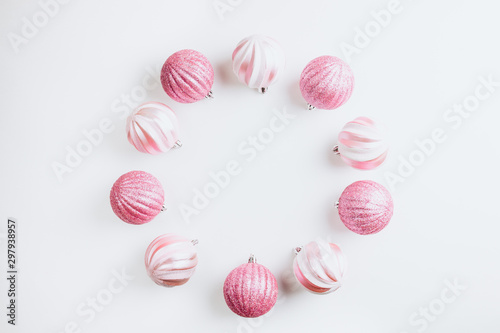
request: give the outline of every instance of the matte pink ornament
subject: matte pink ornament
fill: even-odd
[[[241,265],[230,272],[225,281],[223,291],[225,300],[228,306],[233,312],[242,317],[253,318],[261,316],[270,311],[276,302],[278,293],[278,288],[276,279],[272,273],[264,266],[256,263],[255,258],[251,256],[248,263]]]
[[[152,175],[143,171],[131,171],[119,177],[112,187],[110,194],[110,198],[111,206],[115,214],[122,220],[127,223],[137,225],[143,224],[148,222],[158,215],[163,208],[164,198],[164,191],[159,181]]]
[[[148,275],[157,285],[168,287],[172,287],[185,284],[191,277],[194,274],[198,261],[197,253],[195,247],[197,240],[189,240],[183,237],[171,233],[160,236],[153,240],[147,249],[145,255],[145,264]]]
[[[302,94],[308,105],[308,109],[311,110],[315,108],[332,110],[341,106],[350,98],[354,85],[354,78],[352,70],[346,62],[334,56],[321,56],[308,63],[302,73],[300,79],[300,89]]]
[[[334,147],[333,151],[340,156],[346,163],[355,168],[366,170],[375,168],[382,164],[386,158],[388,150],[388,145],[383,128],[368,117],[359,117],[344,126],[338,137],[338,145]]]
[[[375,234],[387,226],[393,214],[393,200],[388,190],[380,184],[373,181],[366,180],[355,182],[348,186],[343,192],[337,204],[338,209],[341,220],[348,229],[361,235]]]
[[[336,290],[342,285],[342,281],[345,269],[345,260],[341,250],[338,246],[332,243],[328,243],[321,239],[311,242],[304,246],[295,249],[296,255],[293,264],[293,268],[294,274],[298,281],[310,292],[318,294],[327,294]]]
[[[176,52],[169,57],[164,64],[161,71],[161,81],[163,88],[168,95],[174,100],[181,103],[192,103],[200,100],[204,98],[209,98],[213,96],[211,90],[214,80],[214,71],[212,66],[206,57],[198,51],[186,49]]]
[[[181,142],[178,138],[179,134],[179,126],[176,115],[171,108],[164,104],[156,102],[148,102],[141,105],[128,117],[126,128],[128,140],[138,151],[151,154],[157,154],[169,151],[171,148],[183,146]]]

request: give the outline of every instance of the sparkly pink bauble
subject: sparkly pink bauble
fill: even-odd
[[[113,211],[120,219],[127,223],[137,225],[143,224],[152,220],[162,209],[164,201],[164,191],[159,181],[152,175],[143,171],[131,171],[119,177],[112,187],[110,194],[110,200]]]
[[[253,318],[263,315],[269,311],[276,303],[278,292],[277,282],[273,274],[264,266],[252,261],[252,257],[248,263],[241,265],[230,272],[225,281],[223,291],[225,300],[228,306],[233,312],[242,317]]]
[[[338,137],[338,151],[343,160],[352,167],[365,170],[372,169],[383,163],[387,155],[388,149],[388,144],[383,130],[372,119],[365,117],[359,117],[344,126]]]
[[[195,247],[196,241],[192,241],[180,236],[173,234],[165,234],[156,238],[149,246],[146,251],[145,258],[145,264],[148,275],[157,285],[168,287],[172,287],[185,284],[191,277],[194,273],[198,262],[197,253]]]
[[[337,245],[318,239],[297,250],[297,254],[294,260],[293,266],[294,274],[297,279],[308,291],[319,294],[326,294],[335,291],[341,286],[345,268],[345,260],[341,250]]]
[[[214,80],[214,71],[210,63],[206,57],[198,51],[186,49],[177,52],[173,54],[167,59],[162,68],[161,75],[161,81],[163,88],[168,95],[174,100],[181,103],[193,103],[211,95],[211,90]]]
[[[389,222],[393,214],[393,200],[388,190],[383,186],[373,181],[357,181],[347,187],[343,192],[338,203],[338,209],[341,220],[347,228],[356,233],[363,235],[373,234],[378,232],[384,228]]]
[[[339,58],[332,56],[321,56],[308,63],[302,73],[300,79],[300,89],[303,96],[309,105],[316,108],[329,110],[337,108],[344,104],[351,96],[354,85],[354,78],[353,73],[349,65]]]
[[[156,102],[148,102],[141,105],[128,117],[126,129],[128,140],[135,148],[141,152],[152,154],[157,154],[168,151],[175,146],[181,144],[178,138],[179,134],[179,126],[176,115],[171,108],[164,104]]]
[[[285,65],[285,55],[283,49],[279,43],[273,39],[269,37],[261,35],[252,35],[240,41],[232,54],[233,67],[233,71],[237,76],[240,82],[244,83],[251,88],[258,88],[264,93],[278,78],[283,73]]]

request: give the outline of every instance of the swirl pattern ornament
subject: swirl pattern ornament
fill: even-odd
[[[348,229],[360,235],[365,235],[377,233],[387,226],[392,217],[394,207],[392,198],[388,190],[380,184],[373,181],[366,180],[355,182],[345,188],[339,199],[337,206],[341,220]]]
[[[166,105],[158,102],[148,102],[141,105],[128,117],[126,129],[128,141],[140,152],[152,154],[157,154],[169,151],[172,147],[181,146],[179,139],[179,126],[177,118],[173,110]]]
[[[145,257],[145,265],[148,276],[158,285],[166,287],[171,287],[183,285],[191,278],[195,271],[198,261],[197,253],[195,247],[197,241],[191,241],[183,237],[171,233],[162,235],[153,240],[146,250]]]
[[[206,97],[212,97],[211,89],[214,81],[214,71],[212,66],[207,58],[199,52],[194,50],[184,49],[173,54],[167,59],[162,68],[161,75],[161,81],[163,88],[168,95],[174,100],[181,103],[192,103],[200,100]]]
[[[300,79],[300,89],[303,96],[307,103],[310,110],[315,108],[331,110],[342,106],[351,96],[354,86],[354,75],[349,65],[339,58],[332,56],[321,56],[308,63],[302,73]]]
[[[285,54],[283,49],[277,41],[269,37],[261,35],[252,35],[239,42],[232,55],[233,66],[233,70],[240,82],[244,83],[251,88],[257,88],[263,93],[267,92],[268,87],[275,83],[284,70],[285,64]]]
[[[327,294],[332,292],[341,287],[345,268],[345,260],[341,250],[337,245],[319,239],[309,243],[305,246],[296,250],[297,254],[294,260],[293,267],[294,274],[297,279],[308,291],[318,294]]]
[[[252,255],[248,263],[239,266],[230,272],[225,281],[223,289],[224,297],[227,305],[233,312],[240,316],[248,318],[255,318],[263,315],[269,311],[276,303],[278,292],[278,288],[276,279],[272,273],[265,267],[255,262],[255,260]]]
[[[375,168],[382,164],[386,158],[388,150],[388,144],[384,133],[378,125],[372,119],[365,117],[359,117],[344,126],[338,137],[338,146],[333,150],[338,152],[345,162],[354,168],[366,170]]]
[[[160,213],[163,207],[164,199],[164,192],[160,182],[152,175],[143,171],[132,171],[123,175],[114,183],[110,192],[110,200],[112,209],[117,216],[123,221],[130,224],[139,225],[149,222]]]

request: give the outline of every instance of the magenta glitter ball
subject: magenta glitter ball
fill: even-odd
[[[167,59],[162,68],[161,75],[161,81],[163,88],[168,95],[174,100],[181,103],[192,103],[200,100],[206,97],[212,97],[211,89],[214,81],[214,70],[207,58],[198,51],[186,49],[177,52],[173,54]]]
[[[300,89],[303,96],[307,103],[310,110],[315,108],[332,110],[337,108],[344,104],[351,96],[354,85],[354,78],[352,70],[346,62],[334,56],[321,56],[308,63],[302,73],[300,79]]]
[[[225,281],[223,291],[225,300],[229,308],[235,313],[240,316],[250,318],[255,318],[263,315],[270,311],[275,304],[277,299],[278,291],[277,281],[272,273],[264,266],[257,263],[252,255],[248,263],[239,266],[230,272]]]
[[[150,221],[159,214],[163,207],[164,199],[164,192],[160,182],[152,175],[143,171],[131,171],[119,177],[112,187],[110,194],[110,198],[111,206],[115,214],[122,220],[127,223],[137,225],[143,224]]]
[[[341,220],[348,229],[358,234],[362,235],[375,234],[387,226],[393,214],[393,200],[388,190],[380,184],[373,181],[357,181],[345,188],[338,202],[338,209]]]

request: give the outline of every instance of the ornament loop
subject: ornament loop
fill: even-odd
[[[260,90],[261,93],[264,94],[267,92],[268,88],[269,87],[261,87]]]
[[[332,150],[335,155],[340,155],[339,148],[339,146],[337,145],[335,145]]]
[[[213,96],[213,91],[212,93],[211,89],[205,97],[207,99],[211,99],[215,98]]]
[[[256,263],[257,261],[254,255],[255,254],[251,254],[249,259],[248,262],[249,263]]]

